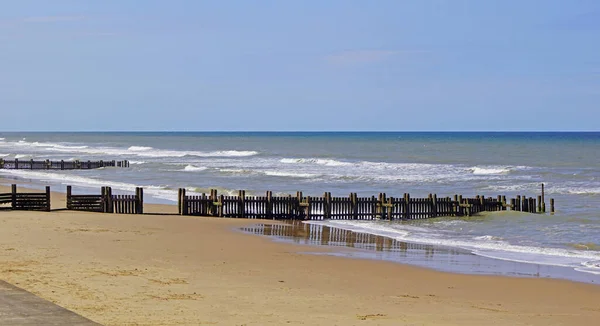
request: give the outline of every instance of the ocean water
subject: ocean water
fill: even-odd
[[[468,218],[451,218],[398,222],[374,221],[315,221],[311,223],[382,236],[404,242],[465,250],[475,255],[500,260],[568,268],[579,273],[600,274],[600,133],[383,133],[367,132],[345,133],[241,133],[0,133],[0,158],[67,160],[130,160],[131,168],[107,168],[95,170],[59,171],[0,170],[0,177],[42,185],[50,184],[55,190],[63,190],[67,184],[73,186],[75,192],[99,192],[100,186],[112,186],[115,193],[132,193],[137,185],[145,188],[146,202],[175,203],[179,186],[191,192],[203,193],[214,187],[224,194],[246,190],[248,195],[263,195],[268,189],[279,195],[303,191],[305,195],[318,196],[328,190],[335,196],[347,196],[351,191],[368,197],[384,191],[388,196],[401,197],[406,191],[416,198],[435,192],[439,198],[456,194],[513,197],[517,195],[538,196],[545,183],[547,209],[550,197],[555,199],[557,212],[553,215],[504,212]]]

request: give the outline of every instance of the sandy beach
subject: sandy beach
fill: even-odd
[[[559,280],[452,274],[388,262],[306,254],[331,249],[274,242],[267,238],[238,232],[239,227],[255,224],[257,220],[223,219],[169,215],[177,211],[177,206],[146,204],[145,215],[123,215],[64,211],[40,212],[0,211],[0,278],[102,324],[113,325],[456,325],[596,325],[600,317],[600,286]],[[64,194],[53,193],[53,209],[64,207]],[[1,187],[0,192],[8,192],[8,187]]]

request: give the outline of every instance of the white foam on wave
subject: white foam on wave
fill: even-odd
[[[190,172],[194,172],[203,171],[207,169],[207,167],[200,167],[192,165],[186,165],[183,170],[186,171]]]
[[[507,167],[474,167],[472,168],[471,169],[472,173],[476,175],[490,175],[507,174],[511,172],[511,169]]]
[[[132,165],[138,165],[145,164],[148,162],[144,161],[129,161],[129,164]]]
[[[9,147],[14,146],[18,148],[29,148],[51,152],[72,153],[80,153],[96,155],[134,156],[159,158],[160,157],[183,157],[187,156],[208,157],[244,157],[258,155],[257,151],[222,150],[220,151],[196,151],[176,150],[156,149],[152,147],[144,146],[131,146],[127,148],[109,147],[90,147],[86,145],[70,145],[55,143],[28,142],[23,139],[17,142],[7,143],[2,143],[2,147]]]
[[[315,174],[305,173],[290,172],[282,171],[264,171],[261,173],[263,173],[268,176],[288,177],[297,178],[313,178],[319,176]]]
[[[385,224],[369,221],[309,221],[304,223],[326,225],[356,232],[365,233],[383,236],[406,242],[457,248],[468,250],[474,254],[490,258],[518,262],[539,264],[569,267],[586,272],[591,271],[595,273],[600,271],[600,252],[580,251],[557,248],[515,245],[490,236],[475,237],[470,239],[454,239],[437,233],[433,230],[426,229],[424,231],[412,228],[406,225],[397,223],[391,224]],[[598,264],[589,262],[599,262]]]
[[[19,154],[15,155],[15,157],[16,159],[27,158],[31,157],[31,155],[25,154]]]
[[[339,161],[331,159],[306,158],[284,158],[280,160],[281,163],[290,164],[313,164],[329,166],[349,166],[353,163]]]
[[[128,149],[128,151],[148,151],[153,149],[153,147],[139,146],[130,146]]]

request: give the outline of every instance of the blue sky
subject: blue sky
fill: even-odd
[[[0,7],[0,131],[158,130],[207,131],[256,130],[378,130],[399,131],[448,130],[600,130],[600,1],[507,0],[385,1],[308,1],[176,1],[95,1],[75,0],[35,1],[1,1]]]

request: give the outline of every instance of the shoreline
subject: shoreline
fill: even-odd
[[[540,324],[594,325],[600,316],[600,286],[562,280],[448,273],[395,262],[329,256],[337,250],[279,242],[234,230],[267,221],[166,215],[176,211],[177,206],[149,204],[146,210],[157,214],[125,215],[64,211],[42,212],[18,211],[0,211],[0,263],[0,278],[102,324],[114,325],[157,324],[298,324],[390,325],[407,324],[446,325],[485,324],[492,318],[497,325]],[[53,193],[53,204],[59,205],[65,194]]]
[[[600,285],[600,275],[575,270],[571,267],[515,261],[477,255],[466,249],[436,245],[421,244],[417,242],[408,242],[394,239],[390,237],[367,233],[363,233],[339,227],[322,225],[317,222],[307,223],[300,221],[257,219],[247,219],[249,224],[231,231],[253,234],[275,241],[326,248],[326,255],[344,257],[344,258],[394,262],[398,264],[414,266],[442,272],[470,275],[485,275],[530,278],[546,278]],[[331,228],[344,235],[336,242],[323,239],[308,239],[301,229],[314,228]],[[146,214],[177,215],[177,204],[155,202],[151,201],[144,203]],[[66,209],[66,191],[52,191],[52,210]],[[9,182],[21,181],[17,185],[20,190],[27,192],[41,190],[46,186],[33,182],[29,182],[17,178]],[[371,247],[355,243],[357,236],[362,234],[370,238]],[[10,187],[5,186],[9,180],[0,177],[0,192],[10,191]],[[279,234],[267,233],[263,231],[266,226],[279,226]],[[394,246],[404,251],[404,256],[398,255],[397,250],[392,250]],[[445,257],[433,259],[433,252],[437,252],[437,257],[442,253]],[[282,228],[293,226],[290,230],[281,232]],[[406,255],[410,255],[412,259],[407,259]],[[323,235],[320,230],[315,233]],[[422,259],[423,255],[430,259]],[[304,225],[299,229],[297,225]],[[384,248],[384,241],[388,248]],[[484,214],[495,214],[489,212]],[[297,235],[302,232],[302,236]]]

